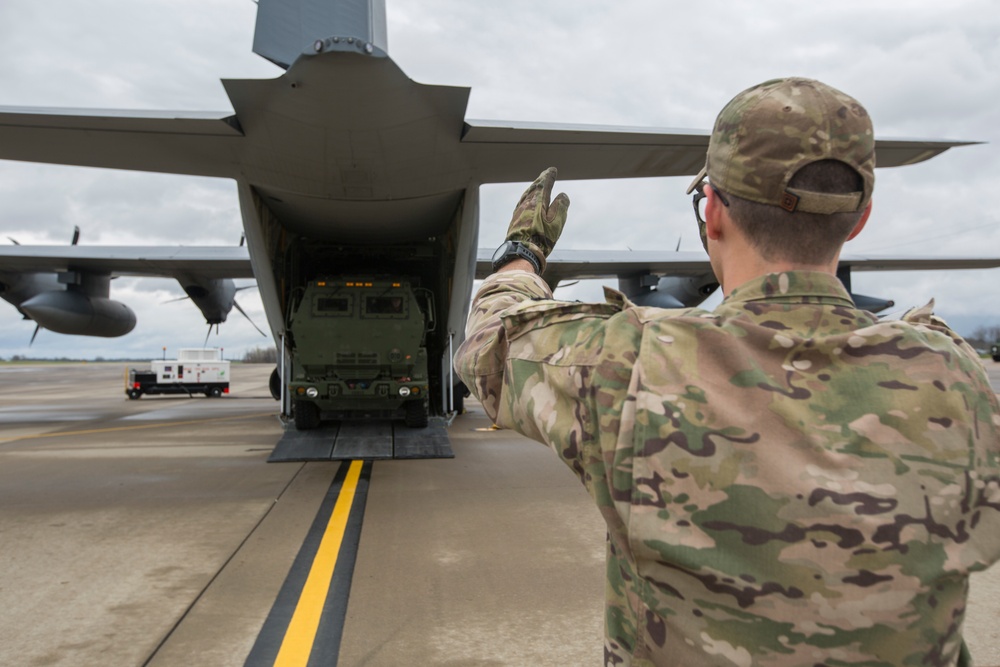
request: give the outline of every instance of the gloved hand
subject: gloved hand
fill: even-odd
[[[521,242],[535,254],[543,271],[545,267],[545,259],[552,251],[561,234],[567,218],[569,199],[566,194],[560,192],[550,204],[551,192],[558,172],[554,166],[543,171],[540,175],[525,191],[515,209],[507,234],[506,239]]]

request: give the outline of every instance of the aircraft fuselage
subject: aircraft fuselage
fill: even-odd
[[[450,353],[462,338],[473,278],[478,225],[478,184],[460,149],[468,89],[414,84],[385,54],[363,55],[344,51],[301,57],[284,75],[269,81],[225,81],[236,113],[234,122],[247,138],[240,157],[239,193],[249,249],[270,325],[279,349],[286,351],[288,369],[301,368],[295,358],[314,352],[297,346],[323,343],[295,341],[287,325],[299,294],[310,281],[330,277],[377,276],[401,280],[431,292],[447,323],[427,336],[432,413],[442,414],[450,410]],[[285,385],[300,378],[285,377]]]

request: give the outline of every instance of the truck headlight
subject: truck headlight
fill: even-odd
[[[404,398],[409,396],[411,392],[410,388],[403,386],[405,387],[400,387],[398,391],[399,395]]]
[[[315,398],[317,397],[319,392],[318,391],[315,387],[309,387],[306,391],[306,395],[311,398]]]

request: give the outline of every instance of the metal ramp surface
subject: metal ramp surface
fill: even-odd
[[[267,462],[283,462],[349,460],[361,459],[368,460],[440,458],[454,458],[444,421],[432,420],[426,428],[415,429],[387,421],[351,421],[322,425],[314,430],[300,431],[290,426],[274,448]]]

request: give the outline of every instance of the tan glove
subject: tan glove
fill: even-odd
[[[566,194],[560,192],[550,204],[551,193],[558,172],[554,166],[543,171],[540,175],[525,191],[515,209],[507,234],[506,239],[521,242],[538,258],[540,267],[544,271],[546,258],[552,251],[561,234],[566,221],[570,201]]]

